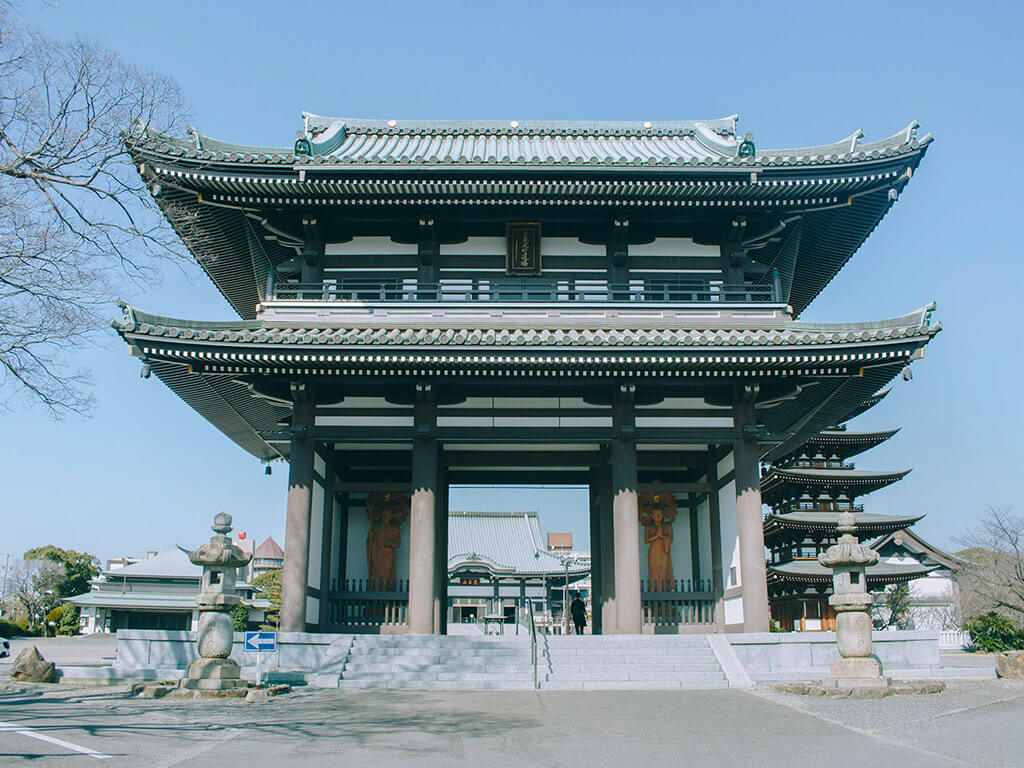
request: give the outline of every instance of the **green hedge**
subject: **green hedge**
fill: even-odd
[[[982,652],[995,653],[1004,651],[1024,649],[1024,631],[1006,618],[992,612],[974,618],[964,623],[963,629],[969,632],[975,649]]]
[[[5,621],[0,621],[0,637],[8,638],[26,636],[24,637],[38,636],[39,632],[28,628],[20,623],[16,623]]]

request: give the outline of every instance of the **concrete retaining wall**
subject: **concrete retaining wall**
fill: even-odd
[[[726,636],[740,662],[754,681],[818,679],[828,675],[829,666],[838,658],[835,632],[794,632],[790,633],[764,633],[730,634]],[[905,670],[936,669],[941,665],[938,646],[938,631],[884,631],[873,633],[872,654],[882,665],[886,675]]]
[[[117,649],[114,670],[125,678],[144,670],[183,670],[196,656],[196,634],[191,632],[151,630],[118,630],[117,635]],[[261,663],[263,670],[311,671],[322,666],[328,645],[344,636],[336,635],[294,632],[296,633],[278,633],[278,651],[264,654]],[[244,634],[235,632],[231,656],[242,668],[244,673],[256,667],[258,653],[243,651]]]

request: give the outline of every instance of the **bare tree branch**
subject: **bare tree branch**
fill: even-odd
[[[1011,507],[997,507],[989,506],[977,526],[955,540],[964,549],[957,554],[965,564],[955,573],[960,590],[963,614],[969,618],[993,611],[1002,615],[1019,625],[1024,624],[1024,517],[1014,512]]]
[[[87,41],[55,42],[35,32],[18,29],[8,5],[0,0],[0,410],[11,408],[20,397],[43,406],[54,416],[87,411],[91,403],[88,372],[69,367],[70,354],[99,341],[104,311],[124,281],[144,284],[155,280],[157,264],[168,259],[183,265],[191,263],[177,234],[159,210],[128,156],[123,140],[124,132],[145,125],[166,133],[182,134],[189,119],[178,85],[169,78],[128,65],[102,46]]]

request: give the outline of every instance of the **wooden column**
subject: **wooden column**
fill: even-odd
[[[447,568],[448,564],[448,488],[446,472],[442,467],[439,473],[436,510],[435,515],[435,559],[434,628],[435,634],[447,634],[448,580]]]
[[[708,494],[709,514],[709,523],[711,546],[712,589],[715,596],[715,624],[720,631],[724,629],[724,582],[722,558],[721,521],[717,463],[714,457],[714,451],[710,450],[708,456],[708,463],[706,473],[710,490]]]
[[[434,422],[434,412],[431,385],[422,383],[417,385],[415,415],[416,436],[413,445],[412,468],[412,487],[410,535],[409,576],[408,633],[413,634],[434,634],[436,559],[436,519],[438,468],[437,442],[431,433]]]
[[[735,479],[742,597],[745,632],[769,632],[769,613],[760,485],[759,448],[755,437],[748,433],[744,435],[745,428],[754,426],[756,421],[754,405],[756,390],[752,392],[747,388],[736,405],[736,425],[741,431],[741,438],[734,442]]]
[[[694,590],[700,590],[699,582],[700,578],[700,544],[699,540],[700,534],[698,515],[698,506],[696,494],[690,493],[688,497],[689,526],[690,540],[691,577]]]
[[[321,564],[319,584],[320,597],[319,616],[319,628],[321,632],[326,632],[330,622],[329,593],[331,589],[331,571],[334,554],[332,550],[333,540],[335,504],[334,484],[335,480],[335,473],[331,462],[326,462],[321,538]]]
[[[302,632],[306,630],[307,589],[308,575],[311,505],[313,476],[314,442],[310,434],[315,421],[315,405],[304,385],[293,385],[293,415],[292,424],[293,436],[291,440],[285,545],[285,558],[282,577],[282,603],[279,628],[284,632]]]
[[[634,384],[625,384],[620,386],[613,414],[618,434],[611,444],[615,580],[616,588],[615,592],[617,620],[616,634],[642,634],[642,618],[637,480],[637,462],[633,407]]]
[[[589,488],[589,508],[591,552],[591,575],[592,634],[597,635],[602,634],[603,622],[603,609],[602,560],[601,543],[602,539],[601,522],[600,487],[600,470],[592,469],[590,473]]]

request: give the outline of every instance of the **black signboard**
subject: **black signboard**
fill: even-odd
[[[508,275],[541,275],[541,227],[539,223],[509,223],[506,230],[507,242],[506,271]]]

